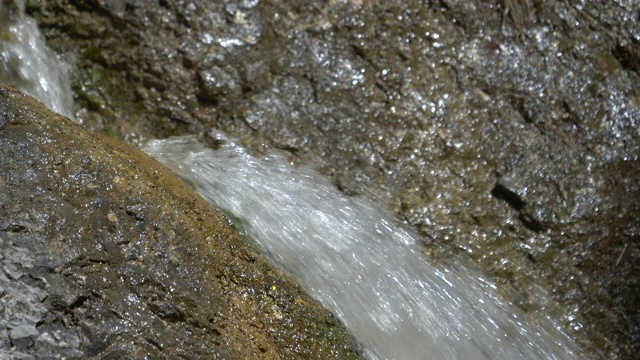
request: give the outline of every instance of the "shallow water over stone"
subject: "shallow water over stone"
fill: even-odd
[[[380,207],[364,197],[348,197],[313,170],[306,167],[294,168],[281,156],[273,154],[261,160],[251,156],[240,146],[226,139],[222,133],[213,133],[215,150],[204,145],[194,137],[182,137],[148,142],[145,151],[171,168],[199,191],[208,201],[233,215],[237,223],[267,256],[296,277],[301,284],[326,307],[333,311],[364,346],[366,355],[375,359],[571,359],[578,356],[575,345],[549,318],[538,318],[532,324],[510,304],[504,302],[497,293],[495,286],[480,273],[462,264],[433,266],[422,259],[415,233],[394,224],[393,217]]]

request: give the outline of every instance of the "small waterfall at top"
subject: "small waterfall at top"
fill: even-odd
[[[529,325],[513,306],[500,299],[494,285],[477,272],[463,267],[435,267],[423,260],[417,246],[414,233],[393,224],[391,215],[367,199],[349,197],[340,192],[324,178],[309,168],[293,168],[277,155],[258,160],[220,133],[214,133],[224,143],[216,150],[210,149],[191,136],[149,142],[144,150],[191,183],[208,201],[238,218],[250,237],[258,243],[265,255],[293,275],[316,298],[339,317],[362,344],[368,357],[378,359],[571,359],[578,357],[576,346],[549,318],[541,319],[533,326]]]
[[[25,0],[0,0],[0,83],[15,87],[34,97],[51,109],[61,114],[73,119],[73,97],[69,77],[69,67],[54,53],[47,47],[34,19],[24,15]]]

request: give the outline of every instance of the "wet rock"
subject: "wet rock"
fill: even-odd
[[[338,322],[289,279],[248,248],[228,226],[226,220],[166,169],[134,148],[88,132],[76,124],[48,110],[33,99],[10,88],[0,87],[0,106],[7,121],[0,133],[0,260],[0,358],[25,359],[63,357],[71,359],[88,358],[164,358],[168,357],[209,358],[341,358],[358,356],[349,337]],[[279,292],[275,298],[268,290],[277,285]],[[272,317],[274,305],[282,316]]]
[[[536,191],[531,191],[528,186],[528,182],[523,179],[515,178],[508,176],[499,179],[491,192],[493,196],[504,201],[520,214],[519,218],[523,225],[532,231],[536,232],[540,232],[544,230],[546,226],[539,220],[545,213],[545,209],[532,209],[531,205],[527,206],[527,197],[531,203],[547,201],[548,196],[548,192]],[[535,196],[543,193],[542,199]]]
[[[238,95],[240,92],[239,86],[240,86],[239,76],[235,68],[228,66],[224,68],[217,66],[212,67],[198,72],[199,96],[203,101],[212,103],[213,105],[217,105],[221,99]]]
[[[526,309],[549,309],[594,358],[633,359],[640,350],[640,313],[637,308],[640,273],[639,217],[640,119],[638,52],[637,2],[615,1],[608,4],[525,1],[474,2],[466,1],[415,1],[243,2],[241,6],[209,2],[169,2],[132,7],[116,20],[114,14],[59,1],[31,1],[31,7],[54,47],[79,55],[79,73],[106,72],[101,82],[88,83],[80,78],[77,86],[100,91],[108,112],[94,110],[81,95],[82,120],[89,128],[135,142],[136,138],[161,137],[186,133],[199,134],[213,126],[237,137],[254,152],[263,152],[271,146],[290,150],[292,161],[316,164],[349,194],[372,192],[425,236],[425,254],[433,261],[460,256],[470,258],[494,277]],[[197,72],[211,68],[213,62],[222,69],[235,68],[241,96],[211,88],[214,101],[205,99]],[[103,63],[83,55],[85,50],[95,46],[96,38],[86,39],[63,24],[82,24],[82,28],[112,28],[99,36]],[[168,115],[183,111],[190,122],[180,122]],[[538,296],[540,285],[551,297]]]
[[[15,348],[21,351],[25,351],[33,345],[35,337],[39,335],[39,333],[36,329],[34,324],[26,324],[18,324],[13,327],[10,325],[9,337],[11,340],[11,342]]]

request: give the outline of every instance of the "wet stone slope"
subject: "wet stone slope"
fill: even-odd
[[[136,143],[139,139],[202,132],[215,126],[239,138],[257,154],[273,147],[288,150],[293,161],[316,164],[347,194],[369,193],[385,201],[401,220],[416,227],[424,237],[425,255],[432,261],[457,257],[468,258],[497,279],[506,295],[535,317],[539,308],[549,310],[594,357],[632,359],[640,350],[640,316],[637,309],[640,268],[639,148],[640,144],[639,3],[634,1],[590,2],[532,1],[251,1],[205,2],[67,1],[31,1],[28,10],[37,18],[54,49],[77,58],[76,90],[79,119],[91,129]]]
[[[351,339],[336,320],[287,277],[249,249],[229,227],[226,220],[173,174],[135,148],[91,133],[69,120],[50,111],[33,99],[13,89],[0,86],[0,358],[25,359],[63,357],[71,359],[218,358],[324,359],[329,358],[357,358]]]

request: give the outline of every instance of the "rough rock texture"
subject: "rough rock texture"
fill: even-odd
[[[512,299],[526,310],[549,309],[594,357],[632,359],[640,352],[640,314],[638,310],[640,278],[640,90],[640,29],[638,25],[640,1],[583,2],[579,1],[332,1],[84,1],[30,1],[29,11],[36,16],[53,46],[60,51],[77,55],[76,88],[79,118],[89,128],[132,141],[141,138],[201,132],[215,126],[242,139],[254,152],[274,147],[290,150],[293,160],[316,163],[349,195],[370,191],[385,199],[401,220],[415,226],[424,236],[427,257],[467,256],[495,277]]]
[[[0,87],[0,358],[23,359],[63,357],[68,358],[136,359],[149,358],[239,358],[323,359],[357,357],[346,334],[337,321],[283,274],[247,248],[219,214],[214,211],[173,174],[133,147],[90,133],[71,121],[53,113],[31,98],[10,88]]]

